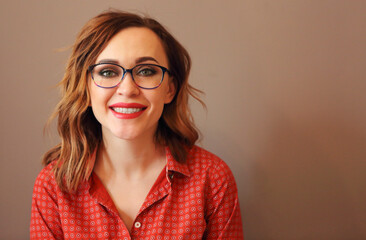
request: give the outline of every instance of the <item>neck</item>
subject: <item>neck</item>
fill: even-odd
[[[108,175],[112,177],[117,177],[122,176],[133,179],[138,179],[144,176],[149,169],[162,167],[165,163],[165,151],[163,146],[156,144],[152,136],[148,138],[146,137],[130,140],[120,139],[103,134],[103,140],[98,149],[94,171],[99,175]]]

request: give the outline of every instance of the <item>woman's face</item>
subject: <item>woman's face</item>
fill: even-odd
[[[175,93],[174,85],[172,82],[168,73],[164,74],[164,79],[162,83],[158,88],[149,90],[140,88],[134,83],[130,73],[126,73],[125,77],[119,85],[114,88],[101,88],[94,84],[90,75],[88,86],[90,94],[92,110],[96,118],[101,124],[104,138],[109,136],[127,140],[131,140],[139,138],[153,138],[157,127],[158,121],[161,116],[164,105],[172,101]],[[105,62],[118,64],[127,69],[132,68],[138,64],[156,64],[168,68],[168,60],[164,49],[160,39],[154,32],[149,29],[140,27],[130,27],[119,32],[112,38],[106,47],[97,58],[95,64]]]

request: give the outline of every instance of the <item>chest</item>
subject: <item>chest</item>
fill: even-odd
[[[75,198],[75,201],[59,203],[63,210],[68,210],[61,215],[64,233],[70,237],[74,230],[86,231],[85,239],[96,239],[100,234],[100,239],[114,239],[118,236],[123,236],[133,239],[138,238],[145,239],[153,236],[170,238],[173,236],[183,239],[202,239],[206,228],[205,210],[208,206],[206,202],[204,187],[197,181],[187,182],[181,179],[175,177],[172,184],[165,180],[156,182],[151,189],[143,188],[136,185],[127,186],[120,190],[113,193],[108,193],[104,192],[104,188],[100,188],[97,192],[90,197],[85,197]],[[117,208],[118,212],[113,210],[113,205]],[[111,204],[112,197],[116,199]],[[81,208],[73,208],[74,205]],[[70,216],[76,217],[71,219]]]
[[[115,205],[118,210],[119,215],[128,229],[131,235],[139,235],[143,233],[153,236],[185,236],[181,239],[195,239],[191,237],[195,235],[196,239],[202,239],[204,233],[206,228],[205,209],[205,204],[204,193],[202,188],[184,186],[180,184],[175,185],[167,183],[166,185],[160,184],[155,185],[146,191],[146,195],[139,193],[130,188],[131,198],[121,201],[115,201]],[[135,197],[136,202],[129,201]]]
[[[126,182],[121,186],[110,186],[107,190],[118,212],[118,214],[125,224],[128,230],[130,231],[135,219],[145,200],[152,186],[151,182],[142,182],[136,183],[132,182]]]

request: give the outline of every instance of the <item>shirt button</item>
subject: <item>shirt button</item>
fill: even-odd
[[[141,227],[141,223],[139,222],[135,222],[134,226],[136,227],[134,228],[140,228]]]

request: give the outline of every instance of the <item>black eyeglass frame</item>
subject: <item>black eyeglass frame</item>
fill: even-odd
[[[127,73],[130,73],[131,76],[133,81],[136,85],[137,86],[142,89],[146,89],[150,90],[158,88],[162,83],[166,72],[170,75],[171,75],[170,71],[165,67],[155,64],[139,64],[134,66],[133,68],[127,69],[118,64],[114,63],[102,62],[104,63],[100,63],[94,64],[89,66],[88,69],[93,80],[96,85],[101,88],[105,88],[108,89],[117,87],[122,81]],[[92,72],[95,67],[99,65],[107,65],[105,64],[112,65],[119,67],[124,71],[120,80],[116,85],[109,87],[104,87],[97,84],[94,79],[93,74]],[[137,84],[134,79],[132,71],[137,67],[141,67],[139,66],[155,66],[161,68],[162,72],[163,72],[162,77],[162,78],[159,83],[156,87],[149,88],[143,87]]]

